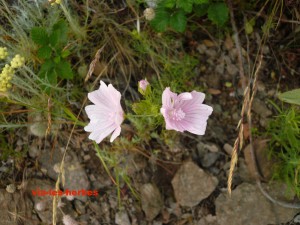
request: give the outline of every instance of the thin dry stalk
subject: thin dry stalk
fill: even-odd
[[[242,54],[242,50],[239,37],[239,33],[237,29],[234,17],[234,13],[232,4],[231,0],[228,0],[228,6],[230,14],[231,23],[234,34],[233,37],[235,43],[236,49],[237,47],[238,58],[239,72],[242,84],[243,91],[246,87],[246,79],[244,71],[244,66]]]

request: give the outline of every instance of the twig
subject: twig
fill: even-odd
[[[242,87],[244,91],[246,87],[246,82],[244,70],[242,54],[242,50],[239,37],[238,32],[235,21],[234,16],[233,8],[231,0],[228,0],[228,6],[230,14],[230,19],[232,27],[234,33],[233,37],[235,44],[235,45],[237,49],[238,56],[239,72],[242,84]]]
[[[291,23],[295,24],[300,25],[300,21],[294,20],[289,20],[281,18],[276,17],[272,17],[275,19],[281,22],[286,23]],[[256,12],[247,10],[246,12],[252,14],[257,16],[255,17],[259,17],[268,18],[268,16],[263,14],[262,12],[258,12],[258,13]]]

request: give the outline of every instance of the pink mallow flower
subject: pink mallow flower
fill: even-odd
[[[96,141],[96,143],[100,143],[103,139],[113,132],[109,142],[113,142],[115,138],[119,136],[121,131],[121,126],[120,126],[124,119],[124,113],[120,103],[121,95],[119,91],[117,91],[110,83],[108,86],[102,81],[100,81],[100,87],[99,89],[88,94],[89,100],[95,105],[89,105],[84,108],[91,122],[83,129],[86,131],[91,133],[89,136],[90,139]]]
[[[201,103],[204,101],[205,96],[202,92],[193,91],[189,93],[185,92],[178,95],[171,91],[168,86],[164,91],[162,97],[162,107],[160,111],[164,117],[166,124],[166,130],[175,130],[181,132],[188,131],[194,134],[200,135],[204,135],[206,129],[208,116],[209,117],[214,109],[210,106]]]
[[[138,84],[139,85],[139,89],[140,87],[144,92],[149,84],[149,83],[145,78],[144,80],[140,80]]]

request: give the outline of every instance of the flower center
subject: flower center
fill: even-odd
[[[182,120],[185,116],[185,114],[180,107],[179,109],[175,109],[170,112],[170,117],[174,120],[178,121]]]

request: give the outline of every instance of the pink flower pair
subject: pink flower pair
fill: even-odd
[[[208,116],[210,116],[213,110],[210,106],[203,104],[205,94],[193,90],[191,93],[185,92],[178,95],[171,91],[168,86],[164,91],[162,97],[162,107],[160,111],[164,117],[166,124],[166,130],[175,130],[181,132],[187,131],[199,135],[204,135],[206,129]],[[88,98],[95,104],[86,106],[85,110],[91,122],[84,128],[86,132],[91,132],[89,138],[99,143],[111,133],[113,133],[110,139],[111,143],[118,135],[119,137],[121,130],[121,125],[124,119],[124,113],[120,103],[121,95],[111,84],[107,85],[101,80],[99,89],[88,94]],[[140,88],[144,89],[145,88],[144,84],[148,85],[150,83],[140,82]]]

